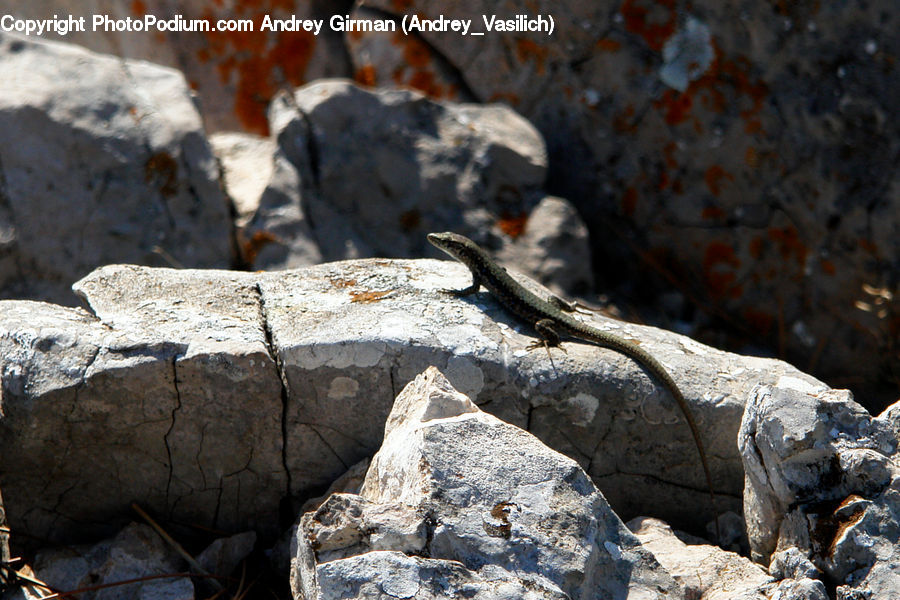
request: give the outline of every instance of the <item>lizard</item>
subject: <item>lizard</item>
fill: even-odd
[[[465,236],[450,232],[427,234],[427,240],[433,245],[465,265],[472,273],[472,285],[460,290],[446,289],[441,291],[461,297],[477,293],[482,286],[486,287],[505,310],[534,327],[541,340],[530,345],[529,349],[538,346],[551,347],[560,347],[560,335],[590,342],[620,352],[635,361],[663,384],[675,399],[689,427],[700,458],[714,512],[716,503],[714,488],[705,450],[693,413],[678,386],[665,367],[647,351],[635,343],[611,333],[597,329],[583,323],[569,314],[576,309],[557,296],[542,299],[519,283],[482,248]],[[718,538],[718,519],[714,519]]]

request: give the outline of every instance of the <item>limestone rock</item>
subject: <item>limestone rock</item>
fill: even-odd
[[[252,552],[257,539],[256,533],[252,531],[239,533],[225,538],[219,538],[214,541],[196,557],[197,562],[209,573],[215,574],[224,577],[230,576],[237,566]]]
[[[251,220],[260,204],[262,195],[272,176],[275,145],[271,139],[253,135],[234,132],[211,134],[209,141],[213,151],[221,163],[225,188],[237,211],[235,226],[242,227]]]
[[[228,201],[220,189],[218,167],[207,142],[187,82],[179,72],[142,62],[95,54],[73,45],[37,41],[4,33],[0,34],[0,78],[5,82],[0,101],[0,293],[3,297],[36,298],[74,305],[69,285],[97,266],[115,262],[222,268],[232,264],[231,229]]]
[[[899,593],[897,532],[900,528],[900,469],[897,465],[898,440],[895,419],[898,409],[896,404],[874,419],[844,390],[814,390],[804,386],[785,385],[757,387],[747,404],[739,440],[746,473],[745,512],[753,557],[766,563],[774,551],[773,569],[814,575],[816,569],[839,584],[837,598],[892,597]]]
[[[738,555],[707,544],[688,544],[678,538],[668,525],[657,519],[642,517],[630,521],[626,524],[643,545],[678,582],[685,587],[685,595],[689,598],[701,598],[705,600],[763,600],[767,597],[765,591],[772,586],[773,580],[763,568]]]
[[[184,571],[183,561],[148,525],[130,524],[114,537],[91,546],[81,546],[42,551],[36,556],[34,570],[37,577],[54,588],[65,591],[154,575],[177,573]],[[170,579],[151,579],[136,583],[102,589],[79,595],[90,600],[114,600],[122,598],[142,598],[158,600],[194,600],[194,587],[190,579],[185,577],[175,577]]]
[[[65,541],[84,535],[111,535],[123,525],[135,497],[158,516],[234,531],[256,530],[261,536],[278,536],[279,503],[323,488],[378,448],[396,392],[430,364],[440,367],[455,386],[498,417],[531,431],[545,443],[579,461],[622,517],[650,514],[699,533],[713,517],[695,447],[684,419],[664,389],[626,356],[592,345],[566,341],[566,353],[554,349],[552,366],[544,351],[526,351],[534,331],[515,321],[484,293],[460,300],[438,290],[465,287],[471,279],[467,269],[453,261],[388,261],[375,259],[334,263],[279,273],[240,273],[111,266],[95,271],[75,286],[93,312],[19,300],[0,302],[0,372],[4,417],[0,422],[0,454],[4,455],[3,494],[11,527],[39,537]],[[743,479],[734,442],[746,394],[759,382],[774,385],[782,376],[821,386],[785,363],[724,353],[674,334],[602,317],[581,315],[589,324],[640,342],[672,372],[691,405],[707,448],[719,494],[718,511],[735,510]]]
[[[491,228],[499,215],[515,221],[539,201],[546,168],[546,154],[542,138],[525,120],[503,106],[454,105],[432,101],[414,92],[394,90],[369,91],[347,81],[333,80],[306,85],[290,95],[280,95],[273,103],[269,117],[278,146],[276,170],[271,189],[267,189],[255,219],[248,225],[248,237],[263,231],[275,236],[276,242],[259,253],[258,266],[283,268],[307,259],[305,245],[313,235],[307,222],[315,223],[314,237],[325,261],[371,255],[403,257],[423,255],[427,249],[423,234],[434,230]]]
[[[349,589],[366,597],[419,597],[419,586],[430,588],[433,570],[444,571],[452,560],[464,582],[473,580],[480,594],[482,582],[501,576],[510,593],[540,583],[534,597],[623,598],[630,595],[652,598],[683,598],[682,590],[624,526],[576,462],[542,445],[536,438],[481,411],[433,366],[407,386],[397,398],[386,425],[384,443],[372,461],[360,496],[334,496],[317,511],[304,516],[297,534],[297,553],[291,577],[295,598],[338,598]],[[454,597],[448,590],[439,595],[427,590],[422,597]]]

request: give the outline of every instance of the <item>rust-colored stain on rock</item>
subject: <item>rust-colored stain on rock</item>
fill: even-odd
[[[649,48],[660,52],[666,40],[675,32],[677,15],[675,0],[625,0],[620,8],[620,12],[624,19],[626,30],[642,37]]]
[[[177,191],[177,183],[178,165],[176,161],[169,153],[162,151],[150,156],[145,163],[144,168],[144,178],[146,183],[158,186],[160,193],[167,198],[173,196]]]
[[[740,261],[737,257],[732,246],[724,242],[712,241],[706,248],[703,261],[703,273],[711,294],[716,297],[729,296],[735,298],[740,296],[742,292],[741,287],[735,284],[736,277],[734,270],[740,267]]]
[[[253,22],[253,31],[211,31],[202,33],[207,46],[195,52],[198,61],[212,63],[222,83],[235,86],[234,112],[241,124],[249,131],[263,135],[268,135],[267,107],[275,92],[284,85],[298,86],[305,83],[305,73],[316,43],[314,33],[305,31],[287,32],[271,32],[259,30],[266,15],[275,18],[288,18],[297,8],[293,0],[235,0],[228,15],[220,6],[206,9],[201,17],[213,26],[220,18],[245,19]]]
[[[350,293],[351,298],[351,302],[358,303],[370,303],[379,301],[392,292],[390,291],[368,291],[364,292],[354,291]]]
[[[770,228],[768,231],[768,236],[775,244],[784,259],[794,258],[801,267],[804,265],[809,250],[803,243],[796,228],[792,226],[787,226],[782,228]]]
[[[528,214],[524,212],[514,215],[505,212],[497,222],[497,226],[507,235],[514,239],[522,235],[524,231],[528,218]]]
[[[545,64],[548,53],[547,48],[531,40],[523,38],[518,38],[515,43],[516,47],[516,53],[519,60],[523,63],[533,62],[537,73],[542,75],[545,71]]]
[[[706,171],[704,175],[704,179],[707,186],[711,193],[716,196],[720,195],[723,180],[734,181],[734,176],[719,165],[711,165]]]

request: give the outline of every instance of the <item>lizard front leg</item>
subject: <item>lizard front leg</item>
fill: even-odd
[[[466,288],[458,290],[445,288],[440,290],[441,292],[453,295],[459,297],[467,296],[478,292],[481,286],[481,279],[473,272],[473,281],[472,285]]]

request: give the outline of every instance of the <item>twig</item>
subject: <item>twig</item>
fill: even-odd
[[[141,517],[145,519],[148,523],[163,539],[167,543],[180,555],[184,558],[195,572],[211,578],[215,577],[207,571],[176,541],[170,536],[136,503],[132,503],[132,507]],[[223,589],[223,586],[213,578],[210,582],[217,590]]]

